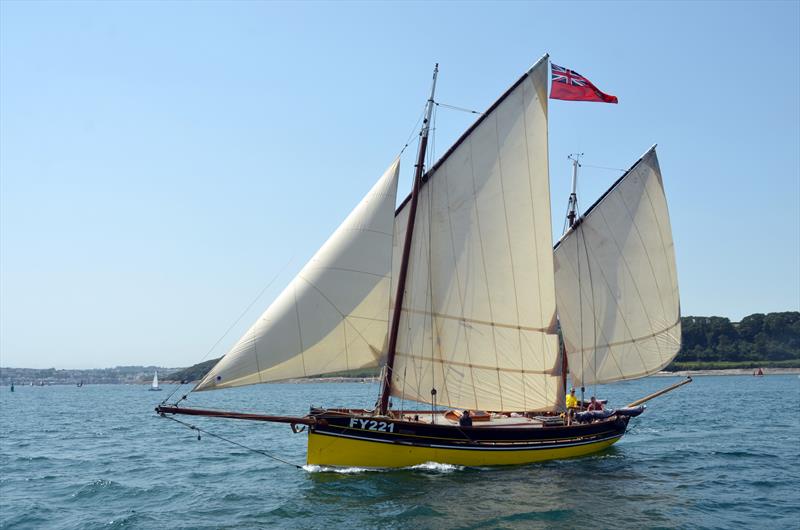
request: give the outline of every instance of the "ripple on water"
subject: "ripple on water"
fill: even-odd
[[[5,528],[322,528],[504,528],[651,527],[706,528],[747,527],[795,528],[800,506],[800,456],[795,442],[800,438],[800,413],[780,411],[773,406],[774,395],[792,392],[800,399],[800,380],[772,376],[758,379],[709,377],[654,401],[647,413],[635,419],[627,436],[610,450],[586,458],[500,468],[474,468],[430,463],[401,469],[377,469],[306,466],[300,471],[206,436],[199,443],[194,434],[152,415],[153,397],[138,387],[114,386],[32,389],[1,396],[0,419],[0,527]],[[367,406],[374,402],[376,385],[265,385],[191,396],[197,407],[271,411],[277,414],[303,414],[307,402]],[[262,448],[293,463],[303,461],[306,435],[293,435],[283,427],[210,420],[201,424],[197,424],[251,447]],[[628,402],[666,386],[661,379],[645,379],[598,389],[616,402]],[[727,409],[734,401],[747,423],[713,411]],[[93,415],[97,402],[124,414]],[[586,499],[598,499],[588,511]]]

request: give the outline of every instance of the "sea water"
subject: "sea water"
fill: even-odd
[[[399,470],[328,469],[304,465],[306,433],[294,434],[287,425],[244,421],[181,417],[184,422],[284,460],[287,464],[155,415],[152,408],[174,388],[166,384],[163,392],[148,392],[148,386],[107,385],[28,387],[0,388],[0,528],[97,528],[525,528],[800,528],[800,378],[796,375],[773,376],[707,376],[649,403],[646,413],[632,420],[628,434],[616,446],[595,455],[576,459],[498,468],[472,468],[431,463]],[[310,404],[332,406],[373,406],[378,390],[374,383],[314,383],[265,385],[190,395],[186,405],[293,415],[304,415]],[[618,407],[675,382],[677,378],[652,378],[589,389]]]

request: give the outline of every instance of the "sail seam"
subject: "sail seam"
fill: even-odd
[[[535,213],[532,207],[531,212],[532,218],[533,246],[535,250],[534,254],[536,262],[537,288],[537,297],[539,308],[539,317],[543,318],[543,312],[541,292],[542,290],[541,273],[539,249],[537,245],[538,237],[538,232],[535,220]],[[541,101],[539,92],[534,85],[534,94],[531,98],[537,100],[542,108],[544,116],[545,132],[543,136],[545,145],[544,153],[545,159],[549,151],[549,140],[548,127],[549,122],[547,113],[546,82],[545,80],[545,99]],[[525,130],[526,161],[528,166],[528,183],[531,205],[535,204],[534,200],[532,180],[531,177],[532,172],[529,153],[527,125],[527,112],[523,112],[523,126]],[[547,213],[546,217],[548,225],[548,234],[552,233],[551,220],[549,188],[549,161],[546,160],[547,176],[546,180],[548,188]],[[542,365],[546,366],[546,359],[548,352],[546,346],[547,342],[542,336],[540,343],[542,354]],[[545,398],[548,394],[548,381],[546,379],[544,385]],[[531,75],[531,80],[533,84],[535,78]],[[550,315],[549,321],[552,321],[553,315]],[[524,101],[524,89],[523,91],[523,103]],[[554,272],[552,278],[554,283]]]
[[[579,250],[578,239],[582,233],[585,241],[584,226],[579,226],[575,233],[576,241],[576,260],[579,264]],[[560,314],[560,318],[561,316],[565,322],[569,322],[573,328],[576,327],[574,323],[575,319],[568,313]],[[573,273],[574,278],[580,278],[580,264],[577,272],[571,260],[566,261]],[[585,360],[582,354],[581,359],[581,381],[582,387],[585,378],[584,373],[586,368],[585,364]],[[581,334],[580,349],[569,350],[573,353],[584,352],[591,349],[584,347],[584,342]],[[582,312],[584,295],[582,287],[579,291],[579,311]],[[611,358],[618,370],[622,373],[618,360],[611,354]],[[587,258],[587,271],[590,266],[590,257],[587,250],[585,254]],[[593,315],[593,326],[597,330],[597,315]],[[602,328],[599,328],[601,337],[606,341],[606,334]],[[582,317],[578,316],[579,323],[582,329]],[[590,297],[594,297],[593,291]]]
[[[346,228],[342,228],[341,232],[369,232],[387,236],[392,237],[391,233],[379,230],[367,228],[353,227]]]
[[[505,188],[503,180],[504,173],[502,163],[502,156],[500,150],[500,136],[498,120],[495,118],[495,134],[497,146],[497,164],[499,173],[500,199],[502,205],[505,224],[505,232],[510,266],[512,289],[513,289],[516,318],[517,323],[520,323],[519,302],[517,291],[516,278],[514,263],[514,255],[509,227],[508,209],[505,194]],[[522,351],[522,343],[521,334],[518,329],[517,334],[520,365],[524,367],[524,361]],[[521,380],[522,396],[523,403],[527,409],[526,386],[526,382],[523,376]],[[524,123],[525,115],[524,95],[523,93],[522,110],[522,120]],[[530,171],[528,174],[528,181],[530,181]],[[537,279],[539,272],[537,265]],[[535,224],[533,227],[535,236]]]
[[[297,303],[297,289],[296,284],[293,291],[294,305],[298,328],[298,337],[300,349],[300,354],[301,362],[303,369],[303,373],[306,378],[308,374],[306,370],[305,363],[305,349],[303,345],[302,334],[301,320],[299,314],[299,307]],[[305,281],[307,281],[300,276],[297,276]],[[259,378],[260,376],[260,370],[259,372]]]
[[[580,233],[583,244],[584,252],[586,257],[587,269],[589,280],[589,287],[591,295],[591,308],[593,317],[592,322],[592,339],[593,345],[596,349],[597,339],[596,301],[591,264],[591,258],[589,254],[586,235],[586,231],[584,230]],[[594,365],[593,377],[596,382],[597,376],[597,356],[596,353],[593,357]],[[621,368],[615,357],[611,356],[617,366],[621,373]]]
[[[511,329],[549,334],[550,328],[536,328],[527,326],[508,324],[490,321],[486,321],[468,318],[467,317],[450,315],[441,313],[432,313],[432,315],[438,318],[460,321],[465,323],[474,324]],[[422,314],[426,314],[426,311],[418,309],[413,309],[405,307],[401,310],[409,313]]]
[[[318,288],[311,282],[299,275],[298,278],[304,281],[322,297],[342,318],[342,323],[346,325],[351,316],[344,313]],[[371,344],[354,325],[353,328],[358,336],[362,338],[367,345]],[[353,317],[368,320],[382,322],[382,320],[365,317]],[[345,348],[347,348],[347,342],[345,342]],[[302,336],[301,338],[301,348],[302,346]],[[305,350],[303,350],[303,354],[305,354]]]
[[[661,291],[650,254],[634,217],[623,195],[620,190],[619,195],[620,199],[631,221],[631,225],[636,232],[647,260],[649,267],[656,289],[661,308],[661,312],[662,316],[667,316]],[[658,225],[656,212],[650,199],[647,190],[647,183],[650,179],[645,179],[639,175],[644,181],[642,184],[642,192],[647,198],[653,217]],[[663,362],[664,358],[660,343],[656,342],[656,346],[660,361]],[[651,331],[653,327],[653,321],[645,308],[645,313],[650,323]],[[638,169],[637,173],[642,173]],[[659,228],[659,236],[660,234],[660,226]],[[638,291],[638,283],[637,285],[637,293]],[[643,307],[646,304],[642,303]]]
[[[644,191],[651,209],[654,214],[653,218],[657,227],[662,249],[672,248],[674,244],[670,235],[670,243],[669,247],[665,244],[664,237],[664,233],[659,218],[655,214],[656,210],[651,196],[647,186],[644,186]],[[666,263],[667,267],[670,272],[670,292],[677,292],[677,284],[676,266],[674,260],[674,250],[671,252],[664,252],[666,259]],[[669,214],[666,205],[666,198],[660,173],[660,168],[655,168],[648,163],[648,166],[657,178],[656,180],[661,192],[660,195],[664,202],[664,212],[666,216],[667,223],[669,224]],[[663,306],[663,298],[661,289],[658,286],[657,280],[656,283],[661,303],[663,316],[667,316],[666,312]],[[678,303],[678,318],[680,318],[680,312]],[[656,272],[653,270],[654,278]],[[672,254],[672,260],[669,259]],[[669,232],[671,235],[671,228]]]
[[[478,369],[490,371],[524,374],[545,375],[553,375],[553,370],[535,370],[510,368],[497,366],[483,365],[441,359],[437,359],[434,361],[444,365],[458,366],[473,369]],[[417,359],[425,361],[428,360],[426,357],[398,351],[397,350],[396,355],[412,359]]]
[[[621,345],[637,343],[651,338],[655,338],[671,330],[681,324],[679,317],[674,323],[667,327],[649,334],[629,339],[623,341],[611,342],[601,345],[599,347],[608,348]],[[594,348],[585,348],[581,350],[576,351],[587,351]]]
[[[608,229],[607,232],[614,244],[627,273],[628,277],[632,279],[635,290],[643,311],[648,321],[650,321],[649,315],[637,282],[635,280],[628,262],[623,253],[619,243],[611,230],[611,228],[602,210],[597,211]],[[615,304],[625,326],[628,331],[628,335],[632,337],[633,334],[625,316],[622,312],[618,304]],[[644,357],[638,344],[634,342],[636,346],[636,350],[643,367],[647,366]],[[601,273],[605,279],[605,275],[600,266]],[[652,331],[652,324],[650,328]]]
[[[380,274],[364,271],[354,269],[337,267],[320,267],[319,270],[331,270],[345,272],[350,272],[358,274],[363,274],[380,278],[385,278],[388,276],[385,274]],[[308,282],[302,275],[303,270],[298,276]]]
[[[473,149],[473,145],[472,136],[469,136],[469,145],[470,159],[473,163],[470,166],[472,181],[473,193],[472,202],[475,213],[476,229],[484,275],[484,280],[486,291],[487,306],[490,318],[493,323],[494,319],[492,308],[491,297],[489,292],[488,275],[483,239],[481,227],[479,206],[477,200],[477,193],[475,177]],[[496,363],[499,367],[500,362],[497,350],[497,341],[494,326],[492,326],[492,344],[495,356]],[[500,408],[503,409],[503,391],[500,379],[500,371],[498,366],[497,377],[497,387],[500,404]],[[496,124],[497,117],[492,113],[492,118]]]
[[[461,279],[459,273],[459,268],[456,262],[456,256],[455,243],[453,235],[453,230],[452,211],[450,207],[450,200],[449,187],[446,182],[449,178],[449,173],[445,171],[443,177],[445,180],[445,187],[444,185],[447,214],[449,228],[448,233],[450,241],[453,260],[453,268],[456,280],[455,283],[461,313],[463,314],[465,310],[465,306],[464,293],[462,292]],[[472,392],[474,400],[474,406],[478,409],[478,401],[474,373],[470,370],[469,375],[472,385]],[[467,360],[472,363],[471,355],[470,342],[467,337],[466,330],[464,330],[465,348]],[[456,335],[456,343],[458,340],[458,336],[461,330]],[[473,162],[470,154],[470,166]],[[443,314],[440,318],[447,319]],[[444,168],[450,167],[448,166],[441,166]]]

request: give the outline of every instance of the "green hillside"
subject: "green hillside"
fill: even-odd
[[[184,381],[188,382],[198,380],[202,378],[221,358],[217,358],[206,361],[197,364],[174,372],[165,376],[163,380],[174,381]]]
[[[739,322],[732,322],[727,318],[714,316],[710,317],[688,316],[682,318],[683,341],[681,349],[673,364],[677,368],[686,363],[717,363],[719,368],[732,367],[731,363],[749,364],[767,366],[800,366],[800,312],[779,312],[765,314],[757,313],[745,317]]]

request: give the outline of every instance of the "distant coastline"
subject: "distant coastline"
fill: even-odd
[[[800,373],[800,312],[756,313],[745,317],[738,323],[723,317],[686,316],[681,318],[682,332],[681,349],[675,359],[659,376],[680,375],[748,375],[761,368],[765,374]],[[163,383],[191,382],[199,380],[219,361],[217,357],[186,368],[171,368],[151,366],[122,366],[104,369],[77,370],[71,369],[33,369],[0,367],[0,385],[7,386],[13,382],[18,385],[79,384],[149,384],[156,369]],[[377,382],[378,368],[367,368],[327,374],[321,376],[287,381],[293,383]]]
[[[675,377],[732,376],[754,376],[754,370],[742,368],[728,368],[726,369],[706,369],[692,370],[662,371],[652,375],[651,377]],[[316,377],[293,379],[275,382],[271,384],[312,384],[319,383],[326,384],[349,383],[375,384],[379,383],[379,377],[351,377],[335,376],[333,377]],[[796,374],[800,375],[800,367],[782,368],[763,368],[763,376]],[[108,381],[94,382],[85,382],[85,385],[110,384],[139,385],[150,385],[150,380],[135,380],[137,381],[119,382]],[[161,381],[161,385],[184,384],[193,384],[198,381],[187,382],[183,381],[166,379]],[[42,386],[50,386],[73,385],[72,381],[48,381]],[[14,384],[18,386],[26,386],[30,383],[14,380]],[[11,382],[1,381],[0,386],[9,386]],[[38,382],[32,386],[40,386]]]
[[[753,376],[755,370],[751,369],[737,368],[730,368],[726,369],[711,369],[689,370],[666,371],[659,372],[650,377],[670,377],[679,376],[684,377],[689,376],[693,377],[698,376],[733,376],[746,375]],[[788,368],[763,368],[763,376],[774,375],[800,374],[800,367],[792,367]]]

